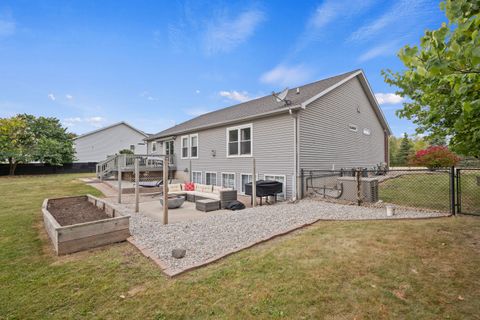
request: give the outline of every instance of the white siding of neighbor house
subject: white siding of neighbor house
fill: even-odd
[[[384,130],[359,80],[355,77],[307,106],[305,110],[300,111],[299,118],[299,168],[307,170],[316,169],[334,169],[357,167],[371,167],[385,160]],[[351,123],[358,127],[358,132],[351,132],[348,127]],[[371,135],[362,134],[365,128],[370,129]],[[361,113],[356,112],[358,106]]]
[[[288,113],[267,118],[258,119],[247,122],[199,131],[191,134],[198,133],[198,159],[181,159],[181,139],[182,135],[178,135],[175,140],[175,161],[177,172],[177,177],[189,180],[191,171],[202,171],[202,181],[205,181],[205,172],[217,172],[217,185],[221,184],[221,173],[235,173],[235,186],[237,190],[241,190],[241,174],[252,174],[252,157],[227,157],[227,128],[239,126],[252,123],[252,144],[253,156],[256,160],[256,169],[259,179],[263,179],[265,175],[286,175],[286,186],[287,198],[292,196],[292,178],[294,174],[294,148],[293,119]],[[216,156],[211,155],[213,149]],[[184,173],[186,168],[189,173]]]
[[[142,140],[146,137],[135,130],[124,124],[120,124],[115,126],[77,138],[74,143],[76,154],[76,158],[75,162],[99,162],[106,159],[107,156],[115,154],[124,149],[129,149],[131,145],[135,145],[135,153],[140,154],[146,154],[146,143]]]

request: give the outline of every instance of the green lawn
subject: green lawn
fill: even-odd
[[[56,175],[34,177],[0,178],[0,319],[175,319],[230,318],[364,319],[400,318],[409,319],[477,319],[480,308],[480,217],[458,217],[413,221],[322,222],[306,229],[239,253],[212,265],[173,279],[166,278],[155,265],[127,243],[119,244],[59,258],[53,255],[48,241],[42,228],[40,206],[45,197],[98,193],[76,180],[81,175]]]
[[[446,211],[450,211],[450,186],[449,173],[428,174],[421,174],[423,173],[405,175],[387,180],[379,185],[379,199],[389,203],[407,206],[440,210]],[[462,171],[461,178],[462,200],[462,206],[463,212],[480,214],[480,187],[476,183],[476,176],[480,174],[474,172]]]

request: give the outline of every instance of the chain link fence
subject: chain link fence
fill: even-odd
[[[431,210],[445,212],[452,212],[480,214],[480,169],[469,169],[442,168],[433,170],[427,169],[404,168],[398,169],[372,169],[355,168],[353,169],[329,170],[302,170],[300,180],[303,197],[312,196],[320,197],[326,200],[344,203],[355,203],[361,205],[372,205],[381,206],[392,205],[423,210]]]

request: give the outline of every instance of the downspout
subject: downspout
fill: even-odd
[[[297,148],[298,148],[297,138],[298,118],[298,112],[291,109],[289,109],[289,112],[293,119],[293,133],[294,145],[293,143],[294,151],[293,168],[292,189],[292,199],[293,201],[297,200],[297,196],[298,192],[297,188],[298,164],[297,158],[298,152]]]

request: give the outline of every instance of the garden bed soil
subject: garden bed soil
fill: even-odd
[[[89,202],[87,197],[70,197],[72,198],[53,199],[49,201],[47,209],[61,226],[66,226],[75,224],[88,222],[107,219],[111,218],[102,210],[90,202]],[[73,211],[76,214],[72,214]]]

